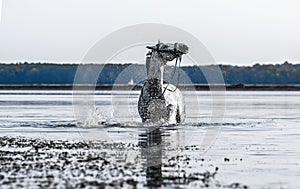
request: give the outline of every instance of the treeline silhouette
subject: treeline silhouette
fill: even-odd
[[[0,84],[73,84],[75,76],[77,73],[76,79],[77,83],[93,83],[93,78],[88,78],[97,76],[98,72],[100,73],[97,80],[97,84],[112,84],[117,83],[122,84],[126,84],[131,81],[135,83],[142,83],[146,75],[145,65],[129,64],[108,64],[104,65],[98,64],[88,64],[84,65],[72,64],[58,64],[30,63],[32,64],[26,63],[8,64],[0,64]],[[300,64],[293,64],[286,62],[282,64],[271,65],[264,65],[256,64],[252,66],[211,65],[209,66],[191,66],[181,67],[180,74],[179,83],[195,83],[204,84],[207,82],[202,70],[220,69],[226,84],[237,84],[241,83],[246,84],[300,84]],[[170,66],[166,68],[164,81],[169,81],[174,71],[174,67]],[[176,83],[178,78],[177,72],[172,81]]]

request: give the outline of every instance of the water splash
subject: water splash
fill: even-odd
[[[102,124],[107,122],[109,117],[103,113],[100,112],[95,106],[91,106],[88,110],[87,116],[85,118],[82,122],[78,122],[77,125],[79,127],[97,127]]]

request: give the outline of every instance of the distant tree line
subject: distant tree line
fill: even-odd
[[[73,84],[75,76],[77,83],[94,83],[93,78],[97,75],[97,84],[112,84],[114,83],[125,84],[131,81],[135,83],[141,83],[144,81],[146,74],[145,65],[129,64],[108,64],[104,65],[92,64],[81,65],[75,64],[66,64],[20,63],[16,64],[0,64],[0,84]],[[264,65],[256,64],[252,66],[211,65],[209,66],[191,66],[181,67],[180,72],[180,77],[178,77],[178,68],[172,81],[174,83],[196,83],[203,84],[207,83],[205,75],[205,70],[211,70],[213,69],[220,70],[223,76],[225,83],[230,84],[237,84],[241,83],[248,84],[300,84],[300,64],[291,64],[287,62],[282,64],[270,65]],[[166,68],[164,81],[169,81],[175,69],[174,67],[170,66]],[[214,75],[210,77],[218,77]]]

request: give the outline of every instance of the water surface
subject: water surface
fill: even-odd
[[[207,171],[213,173],[218,166],[217,173],[211,186],[233,187],[232,183],[238,183],[254,188],[299,188],[300,168],[300,125],[300,92],[276,92],[234,91],[226,92],[226,107],[222,121],[217,123],[212,122],[213,112],[213,99],[210,92],[184,92],[187,117],[184,125],[163,127],[157,130],[143,127],[137,112],[138,91],[97,91],[95,95],[95,107],[90,109],[90,119],[82,126],[77,128],[78,121],[74,115],[74,108],[72,104],[72,91],[0,91],[0,136],[22,136],[32,138],[63,140],[77,140],[87,141],[91,139],[111,143],[133,145],[133,148],[125,147],[119,149],[122,153],[117,153],[111,148],[103,150],[108,154],[107,158],[118,165],[118,158],[124,162],[135,162],[141,167],[146,167],[145,173],[134,177],[138,182],[145,186],[155,180],[159,180],[158,186],[183,186],[197,187],[197,181],[187,182],[172,180],[170,175],[177,175],[179,179],[184,177],[180,174],[193,175]],[[205,135],[211,128],[218,128],[212,133],[214,142],[208,151],[204,151],[201,147]],[[168,167],[168,162],[172,161],[172,157],[177,157],[176,167]],[[148,175],[152,171],[152,177]]]

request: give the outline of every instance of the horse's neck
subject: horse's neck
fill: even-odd
[[[165,64],[161,57],[156,53],[153,53],[151,57],[147,57],[146,64],[147,72],[147,76],[146,81],[144,85],[143,92],[144,99],[152,99],[163,98],[162,90],[163,82],[163,76],[164,64]]]
[[[162,86],[163,82],[163,78],[164,64],[165,64],[161,57],[156,53],[153,53],[151,57],[147,57],[146,63],[147,73],[147,79],[150,80],[158,80]]]

